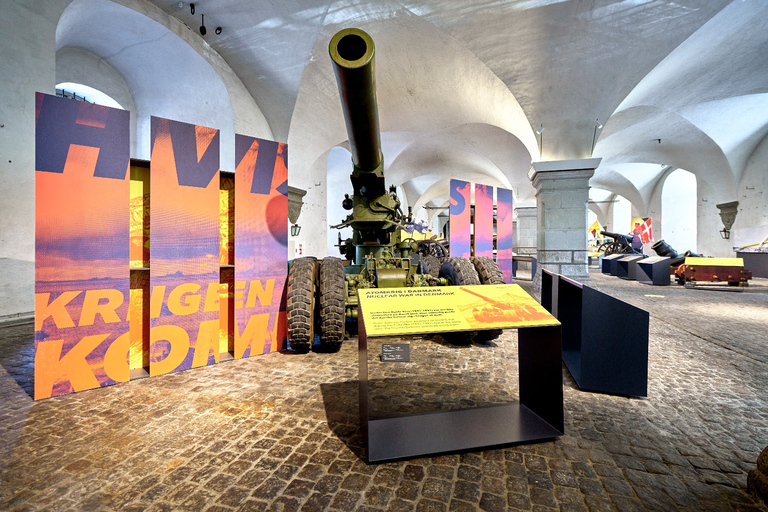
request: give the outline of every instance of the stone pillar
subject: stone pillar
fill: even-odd
[[[587,217],[589,181],[600,162],[600,158],[589,159],[534,162],[528,176],[536,190],[537,206],[537,250],[539,269],[545,268],[578,281],[589,280],[587,260]],[[540,270],[534,278],[534,289],[540,289]]]
[[[768,447],[766,447],[759,456],[757,460],[757,468],[749,472],[748,477],[748,489],[759,497],[768,505]]]
[[[514,252],[519,255],[526,256],[537,256],[537,208],[534,206],[522,206],[514,209],[517,217],[515,229],[515,237]],[[526,262],[518,262],[520,268],[530,268],[530,264]]]

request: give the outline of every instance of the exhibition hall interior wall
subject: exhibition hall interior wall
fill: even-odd
[[[621,197],[631,202],[631,216],[652,217],[656,239],[664,238],[663,192],[666,178],[679,168],[696,174],[696,251],[711,256],[733,256],[732,240],[723,240],[717,204],[739,200],[739,211],[733,230],[768,224],[768,141],[768,56],[759,50],[768,37],[759,21],[768,15],[764,1],[712,1],[696,12],[669,18],[663,35],[623,29],[604,37],[623,37],[633,49],[591,58],[587,51],[559,54],[573,32],[587,33],[599,53],[597,16],[575,16],[566,5],[525,8],[512,1],[509,14],[474,12],[457,22],[436,6],[408,9],[395,2],[325,2],[315,12],[307,8],[283,24],[268,18],[258,25],[260,39],[200,37],[188,8],[173,10],[174,2],[138,0],[6,1],[0,23],[0,59],[6,72],[0,74],[0,105],[0,319],[33,311],[35,231],[35,92],[53,94],[56,84],[73,81],[107,92],[131,113],[131,158],[149,159],[151,115],[221,130],[220,169],[234,172],[235,133],[290,144],[289,184],[307,191],[300,220],[307,255],[335,255],[336,231],[327,228],[341,220],[340,202],[349,185],[348,141],[327,49],[331,34],[345,26],[357,26],[372,34],[377,44],[377,82],[387,183],[397,185],[399,199],[425,221],[433,221],[441,206],[447,206],[450,178],[513,190],[515,208],[535,206],[535,192],[527,176],[532,161],[599,157],[603,159],[591,182],[590,209],[612,231],[626,232],[629,227],[613,225],[613,203]],[[490,34],[502,23],[509,41],[495,50],[484,43],[483,25]],[[542,15],[562,30],[543,32]]]

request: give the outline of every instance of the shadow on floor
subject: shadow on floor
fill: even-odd
[[[367,460],[362,433],[360,429],[358,393],[359,385],[357,380],[332,383],[326,383],[320,385],[329,429],[360,459],[365,462]]]
[[[30,398],[34,400],[34,355],[35,351],[34,334],[34,323],[29,323],[0,328],[0,365],[16,382],[19,386]]]

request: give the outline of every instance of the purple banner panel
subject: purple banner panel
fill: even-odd
[[[219,361],[219,275],[220,249],[219,226],[220,185],[219,168],[220,137],[218,130],[160,118],[152,117],[151,122],[151,243],[150,266],[151,301],[150,308],[150,376],[158,375],[211,364]]]
[[[481,256],[493,258],[493,195],[494,187],[475,183],[474,225],[474,256],[479,257]]]
[[[35,250],[35,328],[34,395],[38,399],[109,385],[129,380],[129,323],[127,319],[130,287],[129,268],[129,151],[130,115],[128,111],[36,93]]]
[[[513,263],[513,191],[509,189],[497,188],[497,224],[496,228],[497,244],[497,263],[504,276],[505,283],[512,283]]]
[[[450,181],[450,244],[449,248],[451,257],[463,257],[468,258],[471,256],[470,233],[471,193],[470,182],[452,179]]]
[[[275,142],[236,134],[235,145],[235,329],[235,359],[281,350],[284,346],[287,332],[285,296],[287,272],[287,218],[288,214],[287,183],[287,144]]]

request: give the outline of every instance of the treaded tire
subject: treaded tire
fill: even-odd
[[[301,353],[308,353],[314,339],[315,330],[316,282],[318,263],[314,257],[294,259],[289,271],[288,280],[287,303],[287,313],[288,335],[291,348],[295,351]]]
[[[426,268],[427,273],[431,275],[436,278],[440,278],[440,274],[441,266],[440,261],[437,257],[430,255],[426,255],[421,258]]]
[[[449,280],[452,285],[477,285],[481,284],[477,273],[473,265],[468,259],[460,257],[450,257],[442,265],[440,271],[440,277],[444,277]],[[478,333],[478,331],[466,331],[462,332],[448,333],[442,335],[446,340],[454,344],[461,345],[470,344],[472,340]]]
[[[444,277],[448,279],[452,285],[477,285],[481,284],[477,273],[473,265],[468,259],[460,257],[450,257],[442,265],[440,271],[440,277]]]
[[[506,284],[503,275],[496,262],[491,257],[472,257],[470,260],[478,274],[481,284]]]
[[[325,257],[320,264],[319,283],[319,297],[320,349],[325,352],[335,352],[339,350],[343,341],[345,322],[345,283],[343,263],[340,258],[330,257]]]
[[[486,257],[472,257],[470,259],[478,274],[481,284],[506,284],[503,275],[497,264],[492,258]],[[503,329],[480,330],[473,340],[480,342],[487,342],[498,338],[502,333]]]

